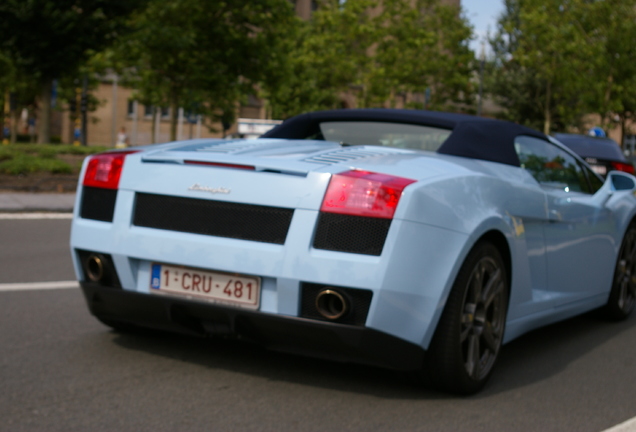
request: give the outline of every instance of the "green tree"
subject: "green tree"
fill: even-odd
[[[456,7],[441,4],[438,0],[418,0],[414,1],[396,0],[383,0],[382,5],[382,12],[379,18],[379,30],[377,47],[373,58],[374,66],[369,72],[371,104],[380,105],[387,101],[394,107],[396,94],[406,98],[406,105],[418,108],[429,108],[442,110],[456,108],[458,104],[472,104],[472,89],[471,78],[474,56],[468,45],[472,34],[472,28]],[[408,100],[409,95],[430,93],[430,100]]]
[[[494,35],[489,41],[494,56],[488,61],[484,75],[486,91],[493,96],[496,103],[504,109],[499,116],[505,119],[541,129],[543,125],[543,113],[539,104],[535,102],[535,97],[540,94],[540,83],[535,71],[531,68],[524,67],[516,60],[515,55],[521,37],[520,22],[520,0],[504,0],[504,10],[497,22],[497,28]]]
[[[499,21],[500,30],[496,37],[494,46],[498,48],[507,47],[503,52],[499,51],[503,76],[510,79],[500,89],[510,89],[510,84],[521,84],[522,93],[499,94],[505,98],[513,97],[529,99],[514,110],[518,113],[541,113],[542,128],[545,133],[550,133],[558,123],[569,124],[574,122],[584,107],[585,77],[589,72],[590,67],[588,59],[593,55],[593,50],[586,37],[586,32],[581,20],[586,0],[571,0],[566,2],[554,0],[506,0],[506,12]],[[528,101],[532,106],[523,107]],[[526,119],[515,119],[527,123]]]
[[[602,120],[602,126],[607,129],[612,121],[618,120],[624,132],[636,109],[636,47],[633,43],[636,37],[636,0],[604,0],[600,1],[578,0],[505,0],[505,10],[499,20],[497,32],[490,42],[495,54],[491,64],[489,88],[505,111],[504,116],[509,119],[542,129],[547,133],[571,126],[582,127],[586,114],[597,113]]]
[[[602,120],[602,126],[607,130],[613,121],[618,121],[624,138],[626,131],[627,123],[636,119],[636,44],[636,0],[606,0],[586,3],[581,15],[581,21],[586,31],[587,41],[593,52],[587,60],[590,69],[587,97],[587,106],[590,112],[597,113]]]
[[[52,85],[53,81],[75,73],[80,65],[88,59],[91,50],[99,51],[115,40],[126,30],[125,19],[130,13],[142,4],[144,0],[3,0],[0,4],[0,49],[8,55],[22,81],[30,81],[35,83],[38,94],[38,142],[48,142],[50,138],[50,114]]]
[[[241,99],[254,92],[261,82],[266,81],[273,83],[280,79],[279,71],[287,55],[281,48],[296,20],[292,6],[288,0],[237,0],[229,2],[198,0],[154,0],[144,11],[133,18],[134,35],[119,46],[118,50],[126,65],[131,66],[129,80],[138,91],[137,97],[143,102],[171,108],[171,139],[175,139],[178,110],[180,106],[191,110],[194,106],[200,113],[204,112],[214,120],[231,120],[237,106]]]
[[[302,112],[320,109],[341,108],[344,95],[354,95],[357,107],[396,106],[398,96],[410,107],[424,108],[424,95],[428,88],[432,95],[429,107],[447,109],[452,102],[471,102],[471,68],[473,56],[468,46],[472,30],[457,8],[440,5],[439,0],[348,0],[344,2],[332,0],[322,2],[310,21],[302,24],[292,46],[287,81],[279,88],[266,88],[268,97],[272,102],[274,117],[285,118]],[[421,94],[419,100],[413,97],[414,92]]]
[[[341,95],[350,91],[364,92],[367,74],[373,65],[370,55],[372,47],[378,40],[378,18],[371,13],[378,4],[378,0],[348,0],[344,2],[331,0],[321,2],[309,21],[297,24],[295,36],[289,42],[287,49],[289,59],[285,71],[285,79],[273,85],[265,85],[263,89],[266,97],[270,100],[274,118],[286,118],[304,112],[325,109],[341,108]]]
[[[0,53],[0,88],[9,105],[8,119],[4,119],[5,114],[3,111],[2,125],[8,122],[10,125],[10,135],[9,142],[15,143],[17,139],[18,129],[17,129],[19,117],[24,108],[32,108],[35,104],[36,94],[34,84],[30,79],[30,77],[19,74],[9,56]],[[4,103],[2,107],[4,112]]]

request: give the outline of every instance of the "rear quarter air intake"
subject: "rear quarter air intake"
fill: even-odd
[[[96,187],[84,186],[82,192],[80,208],[80,217],[86,219],[90,219],[112,223],[117,196],[117,189],[105,189]]]
[[[382,251],[392,219],[375,218],[329,213],[320,213],[313,245],[314,248],[335,251],[380,256]]]

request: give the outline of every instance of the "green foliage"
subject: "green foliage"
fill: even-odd
[[[61,155],[81,155],[85,156],[107,150],[103,147],[86,147],[67,145],[18,144],[11,144],[13,145],[0,146],[0,173],[16,175],[38,172],[48,172],[54,174],[77,173],[80,166],[79,162],[74,166],[67,162],[58,158]]]
[[[492,42],[497,57],[494,90],[500,97],[500,101],[508,110],[508,117],[516,121],[542,129],[548,134],[556,125],[562,126],[574,122],[577,114],[582,107],[582,102],[579,98],[581,88],[581,73],[586,67],[585,59],[590,55],[589,47],[585,44],[584,32],[578,22],[578,7],[582,0],[573,0],[567,4],[553,0],[538,0],[531,2],[519,0],[505,0],[506,11],[499,21],[498,32]]]
[[[598,113],[606,122],[617,113],[623,124],[636,109],[636,48],[633,43],[636,37],[636,0],[605,0],[599,1],[577,0],[562,1],[558,0],[505,0],[505,10],[499,20],[496,34],[490,41],[495,55],[489,69],[488,87],[505,110],[503,117],[550,132],[565,129],[569,126],[581,126],[583,117],[590,113]]]
[[[53,148],[49,147],[43,147],[39,149],[38,148],[37,154],[39,158],[46,159],[53,159],[56,157],[57,153]]]
[[[172,108],[172,138],[176,133],[178,106],[192,113],[203,114],[214,123],[232,121],[238,104],[255,93],[268,99],[271,117],[283,118],[310,110],[342,107],[345,97],[349,106],[394,106],[400,103],[410,107],[424,107],[424,93],[431,93],[428,108],[468,107],[472,102],[472,55],[467,45],[471,35],[470,26],[457,8],[440,5],[440,0],[323,0],[307,23],[295,16],[292,3],[287,0],[235,0],[231,1],[179,0],[6,0],[0,3],[0,86],[19,95],[19,109],[49,95],[52,79],[58,80],[58,99],[65,105],[76,101],[82,77],[90,77],[89,90],[97,85],[96,75],[115,71],[122,79],[121,84],[135,87],[135,99],[146,105]],[[48,124],[46,113],[40,112],[38,125]],[[48,132],[39,130],[38,139],[47,141]],[[89,111],[100,102],[89,96]]]
[[[522,66],[516,59],[515,54],[519,47],[522,37],[520,25],[520,0],[504,0],[505,9],[498,21],[498,26],[495,35],[490,41],[494,55],[494,59],[488,63],[484,74],[486,90],[493,95],[498,105],[505,109],[499,116],[510,121],[518,122],[537,129],[543,129],[543,112],[540,105],[535,101],[534,96],[541,94],[540,87],[540,82],[534,69]],[[555,118],[555,123],[559,121]]]
[[[117,56],[123,63],[133,66],[128,80],[138,89],[137,97],[142,103],[173,108],[172,135],[175,135],[177,107],[186,107],[219,121],[234,111],[237,102],[253,92],[256,85],[263,81],[275,82],[281,78],[278,72],[288,53],[279,49],[284,40],[290,39],[289,30],[293,29],[297,20],[290,2],[286,0],[262,0],[258,1],[236,0],[231,2],[198,0],[171,0],[167,1],[152,1],[142,13],[136,15],[131,22],[135,30],[132,37],[122,42],[117,48]]]
[[[54,145],[53,148],[58,154],[83,155],[85,156],[105,151],[111,149],[107,147],[93,146],[88,147],[84,146],[76,146],[67,144],[65,145]]]
[[[88,59],[89,50],[100,50],[122,34],[124,18],[141,5],[141,1],[133,0],[4,0],[0,6],[0,46],[9,53],[16,67],[20,72],[37,75],[42,80],[48,78],[53,79],[76,71],[78,66]]]
[[[0,146],[0,162],[11,159],[14,157],[14,153],[8,148],[4,146]]]
[[[65,76],[57,81],[57,100],[58,109],[63,109],[69,111],[71,122],[81,117],[81,97],[84,78],[86,78],[87,83],[86,94],[86,105],[88,113],[94,112],[99,106],[104,104],[105,101],[98,99],[92,92],[97,89],[101,81],[102,77],[106,76],[111,70],[106,63],[102,61],[102,53],[92,54],[90,59],[79,68],[76,74]],[[53,136],[50,141],[53,142]]]
[[[42,171],[53,173],[72,173],[72,168],[68,163],[55,159],[45,158],[41,158],[28,154],[18,154],[10,159],[0,162],[0,172],[14,175],[25,174]]]
[[[389,105],[395,106],[399,97],[406,106],[424,108],[424,94],[428,88],[431,93],[430,108],[445,109],[456,103],[471,103],[471,77],[473,56],[467,45],[471,35],[471,28],[455,7],[441,6],[437,0],[348,0],[322,2],[320,8],[314,12],[311,21],[300,24],[296,36],[288,48],[290,53],[286,81],[275,87],[263,85],[266,97],[271,101],[274,118],[285,118],[303,112],[320,109],[341,108],[345,94],[350,94],[348,106],[369,107]],[[419,98],[412,98],[413,93],[420,94]]]
[[[371,89],[372,104],[379,105],[388,99],[394,106],[396,94],[404,96],[414,93],[424,94],[429,89],[432,98],[428,103],[428,108],[441,110],[456,108],[457,104],[472,104],[472,86],[470,81],[474,56],[468,45],[472,30],[466,19],[460,15],[455,7],[441,5],[437,0],[418,0],[414,2],[401,0],[384,0],[380,21],[379,39],[372,69],[369,78]],[[413,100],[406,104],[418,108],[425,108],[423,100]]]
[[[30,108],[34,107],[36,98],[37,88],[32,76],[20,73],[12,61],[7,52],[3,53],[0,49],[0,90],[8,96],[8,107],[14,111],[7,112],[10,122],[15,126],[11,131],[10,139],[13,143],[19,138],[16,127],[15,127],[19,113],[25,108]]]
[[[0,4],[0,50],[9,59],[14,72],[13,84],[28,82],[30,93],[39,95],[39,139],[43,142],[49,142],[49,126],[50,118],[49,101],[53,80],[73,76],[95,51],[100,51],[126,32],[125,19],[137,8],[144,4],[144,0],[3,0]]]
[[[96,146],[76,146],[68,144],[16,144],[14,145],[0,146],[0,150],[11,152],[28,153],[36,154],[44,152],[52,154],[56,156],[65,154],[78,155],[89,155],[105,151],[109,149],[108,147]]]
[[[581,23],[587,31],[586,38],[592,54],[588,60],[589,66],[589,90],[586,96],[589,109],[601,116],[606,129],[616,116],[624,132],[627,121],[636,119],[636,49],[636,0],[603,0],[605,1],[589,2],[581,14]]]
[[[323,2],[320,8],[314,12],[310,21],[298,23],[295,36],[289,42],[287,49],[289,56],[286,72],[286,79],[275,86],[264,85],[265,94],[271,102],[274,118],[286,118],[302,112],[321,109],[340,108],[340,94],[362,86],[367,72],[372,68],[369,51],[377,38],[378,26],[376,20],[369,12],[377,4],[377,0],[349,0],[341,4],[337,1]]]

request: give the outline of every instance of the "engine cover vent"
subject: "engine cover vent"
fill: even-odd
[[[356,160],[378,156],[382,156],[399,153],[405,153],[401,150],[397,149],[371,149],[367,147],[358,149],[354,148],[346,148],[323,153],[304,159],[305,162],[315,163],[328,165],[351,161]]]

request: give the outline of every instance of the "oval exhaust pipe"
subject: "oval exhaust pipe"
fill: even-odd
[[[95,254],[91,254],[87,259],[85,268],[86,270],[86,274],[91,281],[96,282],[100,281],[104,275],[104,264],[102,259],[99,255]]]
[[[321,290],[316,297],[316,307],[318,312],[324,317],[330,320],[335,320],[345,315],[349,308],[348,303],[344,296],[337,291],[330,289]]]

